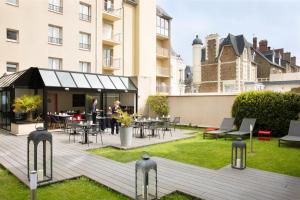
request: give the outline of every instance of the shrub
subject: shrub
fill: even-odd
[[[168,115],[169,113],[169,108],[167,96],[157,95],[153,96],[149,96],[147,100],[147,105],[149,105],[152,111],[159,116]]]
[[[25,95],[21,97],[15,99],[13,106],[14,110],[12,110],[16,113],[19,113],[24,112],[28,114],[27,117],[27,118],[28,121],[32,121],[32,112],[39,108],[42,102],[42,100],[41,96],[35,95],[31,96],[29,95]]]
[[[299,116],[298,115],[300,111],[300,96],[294,93],[290,92],[286,93],[282,93],[267,91],[253,91],[249,92],[245,92],[241,94],[236,98],[232,108],[232,116],[235,117],[235,124],[239,127],[241,123],[243,118],[257,118],[255,129],[267,129],[272,131],[272,136],[282,136],[287,134],[290,122],[290,120],[298,120]]]

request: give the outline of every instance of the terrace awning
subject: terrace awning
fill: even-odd
[[[71,88],[86,89],[111,90],[128,91],[133,92],[137,92],[137,88],[129,77],[121,76],[106,75],[91,73],[86,73],[71,71],[54,70],[39,68],[29,68],[27,70],[4,76],[0,78],[0,88],[6,88],[14,86],[22,86],[39,85],[43,87],[50,88],[66,88],[73,89]]]

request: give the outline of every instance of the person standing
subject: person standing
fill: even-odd
[[[96,124],[97,108],[97,99],[95,98],[93,99],[92,108],[92,118],[93,124]]]
[[[120,105],[120,101],[115,101],[114,106],[112,108],[112,112],[111,127],[111,134],[114,135],[114,131],[116,126],[116,134],[119,134],[119,122],[117,120],[118,116],[119,118],[119,113],[121,110]]]

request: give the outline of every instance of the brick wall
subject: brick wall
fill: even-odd
[[[216,63],[212,65],[203,65],[201,68],[202,72],[201,76],[202,74],[202,81],[217,81],[217,63]]]
[[[222,52],[221,59],[220,57],[221,62],[230,62],[235,61],[237,57],[232,46],[224,46]]]
[[[221,64],[221,80],[235,80],[236,78],[236,63],[232,63],[228,64]]]
[[[216,40],[208,40],[207,45],[207,59],[208,57],[207,63],[213,63],[215,62],[216,54]]]
[[[268,78],[270,77],[270,73],[271,67],[270,63],[263,58],[258,54],[256,54],[255,58],[255,62],[258,63],[257,70],[257,78]]]
[[[203,93],[214,92],[218,92],[218,86],[217,82],[213,82],[211,83],[201,83],[199,89],[200,92]]]

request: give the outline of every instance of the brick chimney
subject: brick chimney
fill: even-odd
[[[275,49],[276,57],[279,57],[279,53],[281,55],[281,59],[283,57],[284,49],[282,48],[280,49]]]
[[[287,52],[283,54],[283,60],[285,60],[289,62],[291,62],[291,53],[289,52]]]
[[[253,37],[253,48],[256,49],[257,49],[257,37]]]
[[[294,56],[292,57],[291,58],[291,65],[296,66],[296,57]]]
[[[268,41],[266,40],[261,40],[259,43],[259,49],[261,52],[265,52],[268,51]]]

